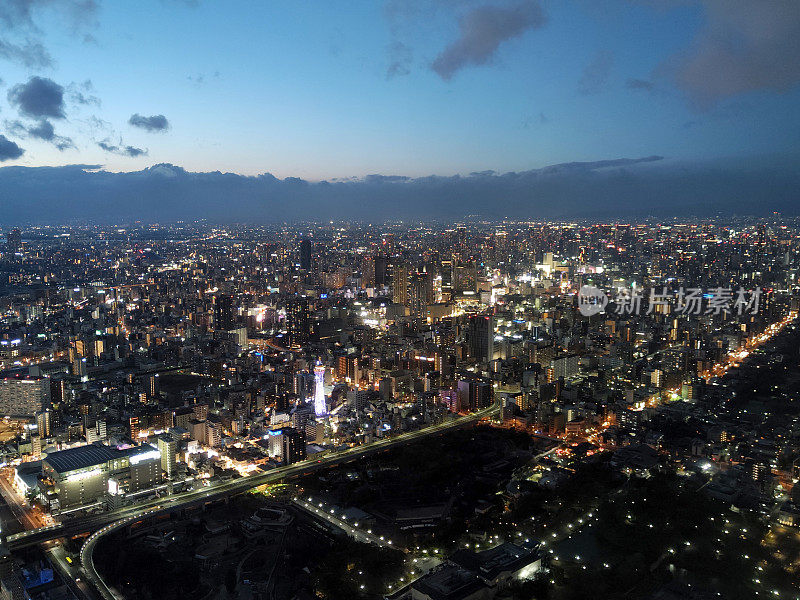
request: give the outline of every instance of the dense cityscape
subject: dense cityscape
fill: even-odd
[[[352,0],[348,2],[269,0],[0,0],[0,600],[800,600],[800,2],[796,0]]]
[[[403,599],[798,597],[800,566],[800,401],[800,330],[797,326],[800,229],[796,220],[773,218],[628,223],[469,221],[454,224],[342,222],[223,227],[205,223],[7,228],[0,265],[0,412],[2,419],[1,525],[3,540],[1,588],[8,598],[380,598]]]

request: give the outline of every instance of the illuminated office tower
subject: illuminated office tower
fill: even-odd
[[[410,272],[408,267],[400,265],[396,265],[393,270],[392,289],[393,302],[396,304],[408,305],[409,298],[408,293],[409,278]]]
[[[36,417],[39,435],[43,439],[47,439],[51,437],[52,423],[51,412],[48,410],[44,410],[36,413]]]
[[[321,365],[318,365],[314,368],[315,380],[314,410],[316,416],[319,417],[326,415],[327,410],[324,392],[324,383],[325,367]]]
[[[441,298],[442,302],[447,302],[451,300],[453,295],[453,263],[451,258],[441,260]]]
[[[175,439],[169,434],[163,434],[158,439],[158,449],[160,453],[161,469],[170,480],[175,475],[176,469],[176,462],[177,444]]]
[[[433,287],[433,281],[429,273],[425,271],[411,273],[407,290],[407,296],[412,315],[416,318],[424,318],[426,314],[428,305],[432,304],[434,300]]]

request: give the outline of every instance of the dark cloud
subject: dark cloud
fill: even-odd
[[[33,28],[32,12],[38,6],[43,6],[48,3],[44,0],[4,0],[0,5],[0,21],[4,24],[6,29],[13,29],[18,27]]]
[[[651,82],[646,80],[631,78],[626,81],[626,87],[630,89],[648,91],[653,91],[655,85]]]
[[[43,8],[48,8],[60,11],[68,18],[72,27],[78,27],[88,25],[95,25],[96,14],[99,7],[96,0],[4,0],[0,4],[0,20],[5,26],[5,30],[22,29],[37,31],[34,15],[37,11]]]
[[[7,139],[4,135],[0,135],[0,162],[3,162],[7,160],[13,160],[20,157],[24,154],[24,150],[18,146],[15,142]]]
[[[167,119],[164,115],[154,115],[146,117],[137,113],[131,116],[128,122],[131,126],[143,129],[149,132],[163,132],[169,129],[170,125]]]
[[[800,84],[800,3],[796,0],[701,0],[707,21],[689,50],[672,58],[666,68],[674,74],[676,83],[699,106],[705,108],[722,99],[758,89],[784,93]]]
[[[460,21],[460,37],[444,49],[432,63],[431,67],[443,80],[449,80],[461,69],[470,65],[482,65],[488,63],[493,59],[498,48],[503,42],[521,35],[529,29],[542,27],[546,23],[546,18],[538,3],[529,0],[524,2],[508,5],[487,5],[476,8],[464,15]]]
[[[38,42],[28,41],[21,44],[16,44],[0,38],[0,58],[18,63],[28,68],[43,68],[52,66],[53,62],[52,58],[42,44]]]
[[[27,129],[29,135],[36,138],[44,140],[52,140],[55,136],[54,126],[48,120],[43,120]],[[19,124],[18,120],[16,123]]]
[[[405,182],[412,179],[406,176],[395,175],[391,175],[371,174],[366,176],[364,180],[369,183],[392,183]]]
[[[0,168],[0,190],[18,200],[0,211],[0,222],[38,221],[56,222],[77,218],[115,222],[127,219],[165,221],[185,219],[188,210],[195,217],[221,222],[267,222],[304,220],[311,214],[321,221],[352,213],[365,220],[408,218],[452,220],[471,214],[484,218],[591,219],[691,216],[705,217],[718,214],[765,215],[778,211],[790,216],[800,214],[795,192],[800,186],[800,161],[797,156],[750,157],[712,161],[675,162],[655,157],[565,163],[521,172],[499,173],[483,170],[467,176],[433,176],[414,178],[383,176],[315,182],[294,178],[278,179],[271,175],[243,176],[231,173],[193,173],[165,163],[135,172],[112,173],[84,166]]]
[[[63,151],[69,149],[74,149],[75,145],[71,138],[57,135],[53,125],[47,119],[42,119],[32,125],[27,125],[18,120],[5,122],[6,128],[14,135],[20,137],[28,137],[46,141],[53,144],[58,150]]]
[[[0,58],[18,63],[28,68],[44,68],[53,66],[53,60],[39,38],[42,34],[35,22],[35,13],[43,9],[54,10],[60,13],[58,21],[66,23],[67,27],[72,33],[77,34],[88,27],[96,27],[97,23],[96,16],[98,5],[95,0],[0,0],[0,21],[2,32],[0,36]]]
[[[594,58],[584,69],[578,84],[578,91],[583,95],[590,95],[598,93],[603,89],[610,75],[613,64],[613,54],[605,49],[598,52]]]
[[[392,78],[396,76],[409,75],[412,59],[412,50],[402,42],[398,41],[394,41],[388,46],[389,64],[386,74],[387,78]]]
[[[64,88],[50,79],[34,76],[27,83],[14,86],[8,93],[8,101],[24,116],[34,118],[52,118],[61,119],[65,118],[64,107]]]
[[[148,151],[133,146],[121,144],[122,142],[118,145],[111,144],[109,140],[104,140],[97,143],[98,147],[108,152],[122,156],[132,157],[147,156]]]

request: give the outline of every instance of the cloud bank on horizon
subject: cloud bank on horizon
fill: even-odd
[[[131,221],[160,222],[203,219],[221,223],[338,220],[364,221],[392,219],[410,220],[429,219],[457,220],[469,214],[489,219],[513,218],[532,219],[630,219],[650,217],[733,215],[762,215],[777,211],[792,215],[800,214],[797,192],[800,187],[800,160],[782,161],[773,158],[683,164],[652,156],[640,158],[564,163],[522,172],[496,173],[488,170],[463,176],[412,177],[373,174],[359,179],[313,182],[293,177],[279,179],[268,173],[253,177],[220,172],[194,173],[170,164],[158,164],[141,171],[114,173],[102,170],[100,165],[70,165],[59,167],[0,167],[0,187],[4,210],[0,214],[0,224],[82,222],[122,223]]]

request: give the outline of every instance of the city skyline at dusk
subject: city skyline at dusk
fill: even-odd
[[[800,110],[800,0],[309,0],[0,0],[0,600],[800,600]]]

